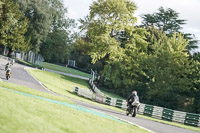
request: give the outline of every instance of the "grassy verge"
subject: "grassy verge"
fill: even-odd
[[[81,76],[90,78],[90,74],[85,73],[71,68],[61,66],[49,63],[45,62],[43,62],[43,67],[49,69],[62,72],[68,73]]]
[[[73,103],[71,100],[65,97],[56,96],[43,92],[31,89],[27,87],[23,86],[10,83],[4,82],[0,82],[0,87],[6,88],[14,90],[19,91],[30,94],[43,97],[51,99],[65,102],[72,103]]]
[[[1,125],[0,132],[13,133],[13,132],[18,133],[28,133],[26,132],[33,133],[43,132],[76,133],[81,133],[85,132],[90,133],[94,133],[110,132],[108,133],[124,132],[147,133],[147,131],[141,129],[135,126],[134,126],[109,119],[88,113],[79,111],[72,108],[49,102],[34,98],[29,97],[2,89],[0,89],[0,108],[1,106],[0,115],[0,123]],[[10,86],[15,87],[14,84]],[[18,87],[20,86],[15,86]]]
[[[100,104],[96,102],[91,101],[91,100],[80,97],[74,94],[73,91],[74,87],[76,86],[83,89],[89,89],[89,86],[86,80],[79,79],[62,75],[50,72],[38,70],[28,69],[26,70],[37,79],[43,83],[48,89],[56,93],[61,94],[65,96],[89,103],[101,106],[107,108],[115,110],[120,112],[124,112],[124,111],[120,109],[115,107],[109,106],[102,104]]]
[[[101,92],[110,97],[118,99],[124,99],[122,100],[126,99],[118,95],[102,90],[104,89],[99,88]]]
[[[108,106],[103,104],[100,104],[84,98],[78,96],[73,94],[73,90],[74,86],[76,86],[82,88],[89,89],[89,87],[87,83],[87,81],[70,77],[65,76],[49,72],[37,70],[29,70],[28,68],[28,71],[45,85],[50,90],[63,95],[73,98],[89,103],[101,106],[107,108],[124,113],[126,112],[122,110],[115,107]],[[196,131],[200,131],[200,128],[189,126],[177,123],[160,120],[145,116],[139,115],[136,116],[155,121],[162,123],[171,125],[187,129]],[[114,96],[112,95],[111,95],[109,96]]]

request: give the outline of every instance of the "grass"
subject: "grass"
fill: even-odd
[[[81,76],[89,78],[91,77],[90,74],[79,71],[71,68],[57,65],[45,62],[43,62],[43,67],[49,69],[53,70],[67,73]]]
[[[15,90],[18,91],[19,91],[30,94],[43,97],[51,99],[65,102],[71,103],[73,102],[69,99],[65,97],[62,97],[53,95],[43,92],[31,89],[25,86],[18,85],[10,83],[4,82],[0,82],[0,87],[2,87]]]
[[[108,96],[113,98],[125,100],[123,99],[126,99],[116,94],[111,93],[103,90],[100,88],[99,88],[101,92]]]
[[[27,71],[37,79],[42,82],[44,86],[45,86],[50,90],[54,92],[71,98],[78,99],[78,100],[93,104],[101,106],[107,108],[115,110],[120,112],[124,112],[124,111],[120,109],[115,107],[109,106],[102,104],[100,104],[96,102],[91,101],[91,100],[80,97],[74,94],[73,91],[75,86],[84,89],[89,89],[89,86],[86,80],[70,77],[54,73],[46,71],[37,70],[31,69],[27,69]]]
[[[60,105],[34,98],[29,97],[9,91],[4,89],[0,89],[0,123],[1,127],[0,128],[0,132],[11,133],[15,132],[16,133],[28,133],[26,132],[33,133],[43,132],[68,133],[95,133],[110,133],[126,133],[130,132],[139,133],[146,133],[148,132],[135,126],[125,123],[123,123],[102,117],[89,113],[76,110],[69,107],[64,106]],[[4,84],[4,85],[14,89],[18,88],[21,86],[9,85],[8,83]],[[30,89],[26,89],[32,93]],[[36,93],[35,90],[33,93]],[[41,94],[44,95],[46,94]]]
[[[91,77],[90,74],[84,73],[80,71],[74,69],[61,66],[45,62],[43,62],[43,67],[45,67],[45,68],[54,70],[58,71],[72,74],[81,76],[90,78]],[[111,97],[121,99],[125,99],[115,94],[104,91],[100,89],[103,93]]]
[[[45,62],[43,62],[43,67],[45,67],[45,68],[54,70],[58,71],[72,74],[81,76],[90,78],[91,77],[90,74],[84,73],[80,71],[74,69],[61,66]],[[112,93],[111,93],[101,90],[103,93],[111,97],[121,99],[125,99],[121,97]]]
[[[78,96],[73,94],[73,90],[74,86],[81,88],[89,89],[89,87],[87,83],[87,81],[75,78],[65,76],[49,72],[37,70],[28,70],[31,74],[35,76],[38,80],[42,81],[47,88],[57,93],[73,98],[89,103],[93,104],[107,108],[124,113],[125,113],[125,111],[115,107],[109,106],[102,104],[97,103],[92,101]],[[145,116],[141,115],[136,115],[139,117],[141,117],[150,120],[156,121],[162,123],[171,125],[187,129],[196,131],[200,131],[200,128],[196,127],[189,126],[177,123],[160,120]],[[110,96],[114,96],[111,94],[110,92]],[[108,93],[107,94],[108,96]]]

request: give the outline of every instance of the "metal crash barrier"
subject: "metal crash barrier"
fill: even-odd
[[[158,119],[160,119],[173,122],[181,123],[187,125],[193,126],[200,127],[200,114],[196,114],[184,112],[173,110],[156,106],[145,104],[141,103],[139,108],[138,113],[139,114],[147,116]],[[92,100],[97,102],[123,109],[125,110],[127,108],[126,101],[122,99],[117,99],[113,98],[103,95],[95,93],[93,91],[85,89],[81,89],[77,87],[74,87],[74,93],[78,95]]]

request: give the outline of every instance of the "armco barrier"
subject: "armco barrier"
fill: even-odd
[[[116,102],[115,107],[122,108],[122,106],[123,100],[119,99],[116,99]]]
[[[163,109],[162,120],[172,121],[174,111],[170,109],[165,108]]]
[[[152,116],[154,106],[150,105],[148,105],[146,104],[144,109],[144,113],[143,114],[147,116],[151,116],[150,117]]]
[[[111,98],[110,97],[106,97],[106,99],[105,104],[110,105],[111,105]]]
[[[104,96],[98,95],[96,95],[95,100],[95,101],[100,103],[104,103]]]
[[[127,104],[126,100],[123,100],[122,105],[122,109],[127,109]]]
[[[74,93],[80,96],[82,96],[86,98],[91,99],[93,98],[93,93],[89,90],[83,89],[77,88],[79,87],[74,87]]]
[[[154,106],[153,110],[152,115],[153,118],[162,119],[163,108],[161,107]]]
[[[184,123],[186,115],[186,112],[176,111],[174,111],[172,120],[173,122]]]
[[[141,102],[138,112],[138,114],[149,116],[154,118],[159,119],[175,122],[193,126],[197,126],[200,127],[200,114],[195,114],[178,111],[173,110],[156,106],[146,104],[142,104]],[[93,92],[86,89],[81,89],[77,87],[74,87],[74,93],[76,94],[84,97],[98,102],[101,103],[120,108],[125,109],[127,108],[127,105],[126,100],[117,99],[106,96],[101,93],[98,94],[94,93]]]
[[[142,115],[144,114],[145,106],[145,104],[140,103],[140,104],[139,108],[138,113]]]
[[[197,126],[199,126],[199,121],[200,115],[199,114],[187,113],[186,112],[185,123],[186,125]]]
[[[74,93],[77,94],[78,94],[79,87],[78,89],[78,87],[74,87]]]

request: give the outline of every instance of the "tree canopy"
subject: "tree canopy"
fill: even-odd
[[[157,12],[150,14],[146,14],[142,15],[143,21],[141,26],[144,27],[149,28],[149,27],[161,30],[168,36],[170,37],[174,34],[172,33],[181,33],[185,36],[183,37],[189,41],[189,42],[187,46],[185,47],[189,50],[191,50],[199,47],[197,46],[198,42],[192,34],[188,33],[184,33],[181,31],[184,24],[186,24],[186,20],[182,19],[180,19],[179,14],[174,10],[170,8],[163,9],[165,8],[161,7],[160,7]]]
[[[30,37],[25,38],[26,32],[27,34],[28,22],[29,22],[27,18],[23,16],[23,13],[19,10],[19,6],[12,2],[12,0],[5,0],[7,1],[2,1],[4,2],[3,6],[2,10],[3,9],[2,17],[0,20],[0,43],[9,48],[11,50],[9,51],[16,50],[20,50],[25,51],[29,50],[30,46],[30,45],[29,41]]]

